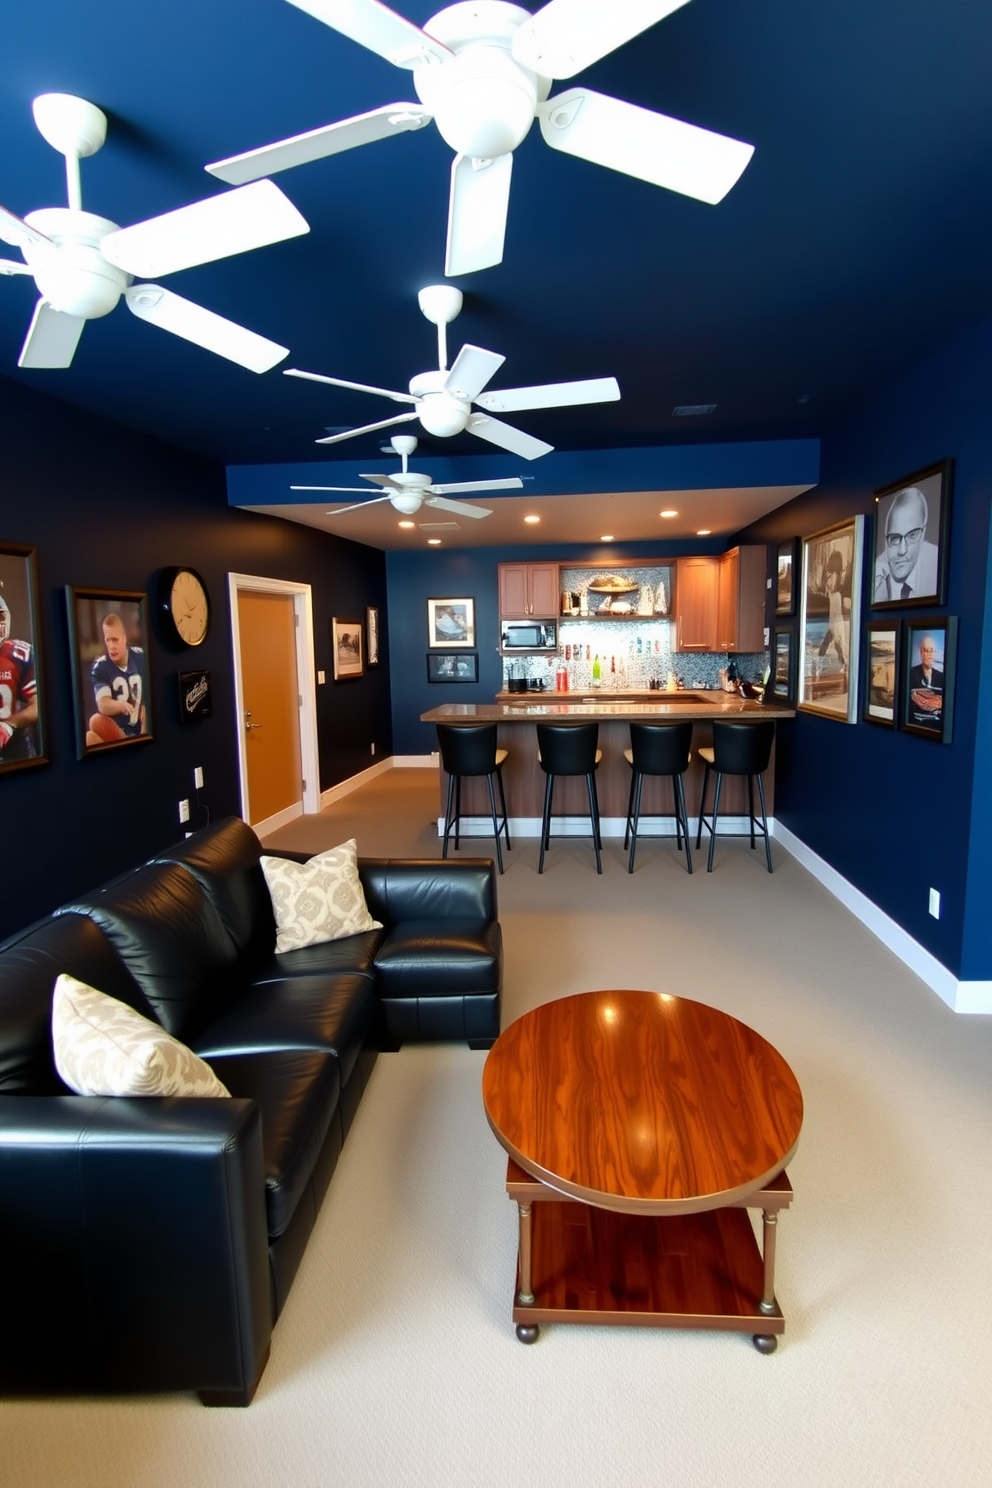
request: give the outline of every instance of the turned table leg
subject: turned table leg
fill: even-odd
[[[518,1280],[517,1303],[522,1306],[532,1306],[535,1300],[532,1286],[531,1266],[532,1262],[532,1204],[519,1202],[518,1206],[519,1216],[518,1263]],[[524,1343],[533,1343],[538,1339],[539,1329],[536,1324],[517,1323],[516,1332],[518,1340]]]
[[[774,1279],[778,1213],[763,1209],[763,1240],[764,1286],[763,1294],[759,1304],[759,1310],[764,1314],[770,1316],[777,1315],[779,1311],[775,1296]],[[753,1339],[754,1345],[759,1352],[766,1354],[773,1353],[778,1344],[776,1335],[756,1334]]]

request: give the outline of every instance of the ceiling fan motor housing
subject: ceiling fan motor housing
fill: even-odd
[[[445,389],[444,385],[449,374],[443,371],[433,371],[419,374],[409,382],[409,393],[418,400],[417,412],[421,424],[427,432],[437,437],[450,437],[463,431],[466,427],[471,410],[471,401]]]
[[[24,221],[52,239],[52,243],[26,243],[21,246],[24,257],[32,271],[39,293],[56,310],[85,319],[96,319],[111,313],[132,277],[103,257],[99,244],[104,237],[117,230],[117,224],[84,211],[67,208],[46,208],[29,213]]]

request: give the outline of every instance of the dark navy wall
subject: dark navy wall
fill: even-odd
[[[571,565],[633,562],[646,559],[654,560],[686,554],[724,551],[724,541],[693,538],[665,543],[648,543],[530,546],[386,554],[391,626],[392,724],[395,753],[425,755],[436,748],[435,726],[419,722],[421,714],[445,702],[492,702],[502,683],[502,663],[498,653],[499,635],[497,567],[500,562],[549,560]],[[475,599],[479,684],[428,684],[426,674],[427,636],[427,598],[468,597]]]
[[[941,610],[895,612],[913,619],[934,612],[959,616],[957,682],[952,744],[945,745],[859,723],[852,728],[808,713],[781,727],[776,779],[776,817],[961,978],[992,977],[992,935],[987,888],[992,803],[987,779],[992,718],[992,682],[981,660],[992,652],[988,602],[992,431],[988,405],[992,381],[992,324],[989,320],[929,360],[823,437],[821,485],[745,530],[742,540],[776,542],[873,509],[873,490],[949,455],[955,459],[948,602]],[[941,920],[928,915],[929,887],[941,891]],[[873,573],[871,520],[866,523],[865,574]],[[973,795],[977,768],[982,791]]]
[[[381,552],[297,525],[229,509],[223,468],[0,378],[0,448],[4,452],[0,537],[36,548],[40,592],[44,699],[51,765],[0,777],[6,873],[0,905],[0,937],[181,837],[176,803],[193,795],[192,769],[205,768],[203,799],[214,817],[239,810],[231,640],[227,594],[227,571],[308,582],[313,590],[316,665],[329,679],[317,692],[321,784],[324,789],[370,765],[372,740],[378,757],[391,753],[385,562]],[[63,585],[141,590],[153,595],[157,571],[166,564],[192,564],[205,576],[214,608],[207,642],[198,650],[169,651],[153,626],[150,649],[154,739],[149,743],[77,761]],[[329,624],[332,614],[362,617],[367,603],[380,606],[382,664],[359,681],[333,684]],[[182,728],[177,721],[176,671],[198,665],[210,667],[215,696],[213,718]]]

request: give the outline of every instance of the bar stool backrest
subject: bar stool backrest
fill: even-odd
[[[713,729],[714,768],[723,774],[753,775],[762,774],[768,767],[775,730],[774,720],[756,722],[734,722],[714,721]]]
[[[472,776],[491,774],[496,768],[497,729],[494,723],[473,726],[456,726],[437,724],[436,729],[443,768],[449,775]]]
[[[598,745],[598,722],[579,725],[563,725],[537,724],[537,739],[541,768],[546,774],[561,775],[590,775],[596,768],[596,753]]]
[[[632,764],[635,771],[648,775],[669,775],[682,774],[688,766],[693,726],[691,721],[663,724],[630,724]]]

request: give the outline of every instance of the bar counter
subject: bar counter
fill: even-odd
[[[704,763],[698,758],[698,747],[712,744],[712,721],[781,720],[795,717],[793,708],[766,704],[725,692],[688,689],[683,692],[658,691],[586,693],[527,692],[498,694],[494,703],[445,703],[420,715],[423,722],[459,726],[496,722],[498,746],[509,751],[503,770],[511,825],[524,835],[537,835],[542,812],[545,778],[537,761],[536,730],[537,722],[597,722],[603,758],[597,773],[597,788],[604,831],[610,835],[622,834],[627,807],[631,773],[622,752],[629,747],[629,722],[694,722],[690,764],[684,779],[689,816],[698,815]],[[462,781],[463,813],[490,836],[492,831],[485,778]],[[672,785],[670,779],[645,778],[641,814],[672,822]],[[588,810],[582,778],[559,778],[555,787],[555,813],[578,818]],[[720,815],[746,813],[746,780],[726,777]],[[774,809],[774,750],[764,781],[769,815]],[[447,774],[441,769],[439,814],[443,817],[448,781]]]

